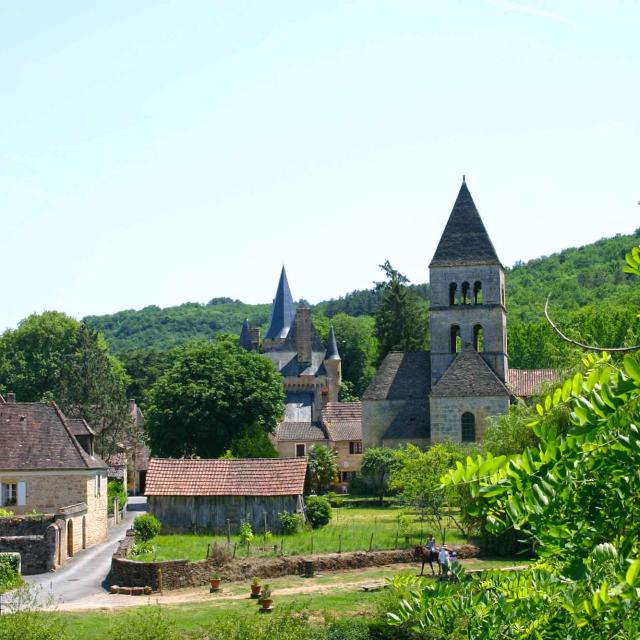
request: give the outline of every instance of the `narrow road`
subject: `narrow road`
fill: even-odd
[[[120,524],[109,529],[107,541],[81,552],[68,560],[58,571],[24,577],[29,584],[40,586],[40,599],[44,604],[51,595],[56,603],[68,603],[88,597],[105,591],[105,581],[111,567],[111,557],[135,517],[146,510],[146,497],[130,497],[124,519]]]

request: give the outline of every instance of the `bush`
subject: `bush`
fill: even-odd
[[[133,524],[133,528],[135,532],[135,537],[138,542],[146,542],[157,536],[160,532],[161,528],[161,524],[156,517],[150,514],[145,514],[136,517]]]
[[[14,515],[14,514],[12,511],[4,509],[5,508],[0,508],[0,518],[5,517],[10,517]]]
[[[12,593],[11,599],[7,602],[3,602],[3,615],[0,615],[0,640],[65,640],[69,637],[66,631],[66,621],[61,615],[51,615],[50,610],[56,606],[52,596],[44,597],[41,588],[26,584]],[[47,608],[47,612],[42,611]]]
[[[302,528],[304,521],[302,515],[297,513],[291,513],[284,511],[279,514],[279,520],[282,526],[283,532],[286,535],[292,535],[298,532]]]
[[[22,579],[19,574],[20,560],[20,555],[17,553],[0,553],[0,595],[5,591],[12,589],[18,586],[22,583]]]
[[[328,499],[326,497],[318,496],[311,496],[306,501],[306,508],[307,518],[313,529],[327,525],[331,518],[331,506]]]
[[[339,508],[343,507],[345,502],[343,497],[339,496],[335,492],[331,491],[326,493],[326,498],[329,500],[332,507]]]
[[[177,628],[175,621],[165,613],[159,605],[149,605],[143,607],[132,615],[121,615],[116,623],[110,627],[108,638],[115,640],[178,640],[182,637]]]
[[[250,543],[254,536],[251,524],[246,521],[242,521],[240,525],[239,532],[239,540],[240,544],[244,545],[248,545]]]
[[[124,508],[127,503],[127,493],[122,482],[118,480],[108,480],[108,507],[109,513],[113,513],[113,502],[117,497],[120,509]]]

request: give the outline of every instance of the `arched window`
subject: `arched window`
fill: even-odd
[[[463,442],[475,442],[476,438],[475,431],[475,417],[471,412],[466,412],[462,414],[461,421],[461,437]]]
[[[450,331],[450,353],[457,353],[461,351],[462,344],[461,342],[460,327],[457,325],[452,325]]]
[[[478,352],[484,351],[484,336],[483,327],[480,325],[475,325],[473,331],[473,341],[474,349]]]
[[[463,282],[461,286],[462,302],[462,304],[466,304],[470,303],[470,286],[468,282]]]
[[[483,304],[483,298],[482,285],[480,281],[476,281],[473,288],[474,304]]]
[[[450,283],[449,288],[449,305],[452,306],[456,304],[457,302],[456,298],[457,290],[457,285],[454,281],[454,283]]]

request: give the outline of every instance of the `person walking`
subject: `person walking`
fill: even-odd
[[[447,547],[447,545],[443,545],[440,549],[438,557],[438,561],[440,570],[440,575],[446,577],[448,573],[449,569],[449,553]]]

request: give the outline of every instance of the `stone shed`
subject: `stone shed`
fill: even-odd
[[[216,459],[167,459],[151,458],[148,468],[145,493],[148,497],[148,510],[161,521],[164,533],[206,531],[214,533],[237,532],[242,521],[250,522],[255,532],[261,533],[265,530],[278,533],[281,529],[278,514],[284,511],[304,513],[303,490],[307,464],[306,458],[222,460]]]

